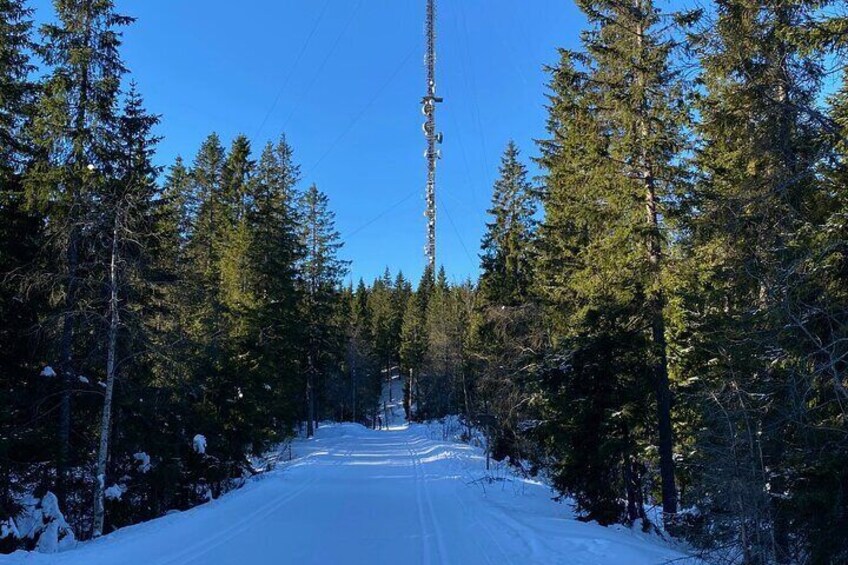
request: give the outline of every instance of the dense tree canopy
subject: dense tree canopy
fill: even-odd
[[[715,0],[691,12],[665,12],[652,0],[576,0],[587,21],[577,49],[561,51],[548,69],[546,133],[534,148],[539,177],[533,179],[515,141],[503,151],[481,244],[479,281],[456,281],[445,269],[427,267],[416,285],[400,271],[345,286],[349,266],[327,195],[305,179],[285,135],[261,145],[242,134],[226,140],[213,133],[164,170],[156,165],[158,115],[147,109],[120,55],[122,30],[134,20],[118,13],[112,0],[54,0],[55,16],[35,34],[25,0],[0,1],[0,551],[68,543],[208,501],[263,471],[262,456],[329,418],[376,427],[384,420],[386,383],[403,379],[403,406],[410,422],[458,415],[467,440],[481,442],[488,457],[544,479],[587,520],[628,525],[684,539],[714,562],[740,564],[848,562],[848,379],[848,81],[844,75],[847,24],[839,2],[827,0]],[[15,535],[15,520],[53,500],[53,492],[69,525],[45,524],[30,536]]]

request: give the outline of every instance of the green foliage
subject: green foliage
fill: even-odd
[[[547,174],[543,200],[546,216],[540,229],[537,290],[548,312],[555,359],[565,358],[578,378],[599,379],[597,397],[556,385],[546,391],[554,406],[562,402],[573,404],[574,410],[560,409],[549,415],[551,431],[581,428],[583,417],[610,435],[583,447],[583,457],[564,457],[560,467],[562,486],[577,491],[591,487],[593,494],[577,497],[586,514],[610,521],[625,516],[610,504],[620,498],[622,485],[633,504],[628,504],[626,519],[645,518],[642,503],[643,478],[633,476],[632,467],[656,465],[661,474],[663,508],[668,514],[676,512],[665,325],[665,261],[668,226],[663,220],[673,195],[681,189],[683,179],[679,165],[685,116],[679,109],[680,83],[669,65],[673,42],[660,24],[661,14],[650,1],[629,2],[613,1],[579,1],[592,26],[583,35],[583,52],[562,52],[559,66],[551,69],[549,138],[541,143],[541,163]],[[655,426],[615,425],[615,418],[628,412],[628,402],[658,414]],[[599,343],[617,352],[623,362],[595,371],[602,361],[584,352],[600,353]],[[589,487],[579,478],[591,474],[604,478]],[[658,457],[645,460],[651,446],[657,447]],[[587,413],[580,408],[586,402],[599,404]],[[591,466],[607,464],[602,471]]]
[[[747,564],[844,562],[848,559],[846,449],[848,329],[848,86],[832,87],[830,63],[844,60],[847,21],[831,0],[717,0],[702,10],[664,14],[650,0],[576,0],[589,22],[578,51],[563,50],[549,73],[547,136],[538,144],[542,181],[535,189],[514,142],[503,153],[483,239],[480,283],[450,283],[444,270],[426,269],[417,287],[388,270],[370,285],[342,286],[348,267],[327,196],[314,186],[300,190],[301,171],[284,136],[256,154],[244,135],[225,142],[212,133],[189,164],[178,158],[160,182],[155,160],[157,116],[148,113],[120,58],[121,30],[133,20],[116,13],[112,0],[58,0],[37,44],[31,37],[31,11],[22,0],[0,0],[0,521],[15,513],[21,494],[57,491],[66,515],[84,538],[91,522],[92,464],[100,433],[111,286],[118,280],[117,375],[108,476],[129,483],[124,500],[106,503],[107,530],[196,505],[240,484],[264,450],[327,417],[376,425],[381,390],[390,377],[405,378],[404,405],[411,420],[457,415],[484,433],[488,455],[531,474],[544,467],[560,495],[573,498],[582,517],[606,524],[648,522],[648,506],[663,503],[667,534],[682,534],[714,560]],[[207,436],[207,453],[193,449],[194,434]],[[5,539],[2,552],[35,543]],[[40,55],[37,80],[29,53]],[[672,519],[678,500],[689,510]],[[49,364],[59,376],[38,377]],[[119,257],[112,278],[109,258]]]
[[[532,277],[532,243],[534,223],[535,203],[525,167],[519,160],[519,151],[514,142],[510,141],[502,157],[499,177],[495,184],[492,199],[492,206],[488,212],[492,217],[482,241],[481,274],[479,282],[480,291],[487,301],[494,304],[509,306],[521,304],[527,300]]]

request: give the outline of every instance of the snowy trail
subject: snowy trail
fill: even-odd
[[[381,563],[448,564],[566,563],[571,564],[659,564],[682,556],[655,540],[624,529],[606,528],[573,520],[566,506],[552,501],[550,491],[542,485],[511,479],[480,486],[486,465],[479,449],[434,438],[438,428],[422,426],[397,427],[389,431],[373,431],[352,423],[320,427],[315,439],[296,444],[297,460],[209,504],[116,532],[66,553],[51,555],[18,553],[0,558],[0,563],[50,563],[74,565],[127,564],[302,564]]]

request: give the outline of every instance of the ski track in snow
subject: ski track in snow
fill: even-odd
[[[63,553],[51,555],[21,552],[0,557],[0,564],[104,565],[349,564],[417,563],[422,564],[480,564],[659,565],[685,556],[657,539],[626,528],[607,528],[574,520],[568,505],[552,501],[552,492],[544,485],[509,476],[484,488],[472,483],[486,476],[485,457],[476,447],[433,439],[435,428],[422,425],[399,425],[396,418],[389,431],[374,431],[355,424],[321,425],[314,439],[295,441],[296,459],[212,502],[193,509],[123,529]]]
[[[422,493],[422,483],[418,467],[413,449],[407,445],[410,459],[413,463],[416,500],[419,527],[418,532],[418,536],[421,541],[421,563],[427,563],[431,561],[431,555],[429,541],[427,537],[427,532],[429,528],[426,525],[425,510]]]

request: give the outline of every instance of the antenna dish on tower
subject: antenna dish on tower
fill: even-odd
[[[441,144],[443,139],[442,133],[436,133],[436,104],[442,102],[442,98],[436,96],[435,66],[436,60],[435,42],[436,38],[435,30],[436,16],[435,0],[427,0],[425,24],[426,42],[425,62],[427,78],[427,92],[422,101],[422,114],[427,118],[422,128],[427,140],[427,148],[423,155],[427,160],[426,208],[425,215],[427,219],[427,240],[425,252],[430,268],[434,273],[436,265],[436,202],[435,198],[436,180],[436,161],[441,158],[441,152],[436,148],[436,144]]]

